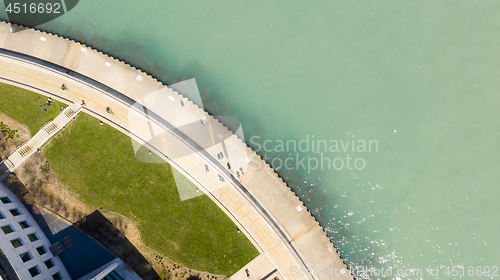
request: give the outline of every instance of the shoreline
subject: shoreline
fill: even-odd
[[[255,200],[250,204],[263,205],[261,211],[269,212],[268,219],[279,221],[275,225],[292,247],[307,248],[307,251],[301,251],[295,252],[305,260],[304,265],[317,269],[321,268],[323,265],[347,268],[324,229],[311,214],[297,196],[277,173],[257,154],[245,143],[235,137],[228,140],[228,145],[239,146],[244,146],[249,158],[256,159],[261,166],[246,173],[242,178],[242,184],[244,192]],[[12,25],[17,33],[10,32],[10,24],[2,22],[0,34],[0,47],[12,51],[17,52],[58,65],[92,79],[116,91],[133,100],[139,100],[142,96],[136,92],[153,92],[157,89],[165,87],[162,83],[148,74],[125,63],[79,43],[54,35],[28,28],[18,33],[20,26]],[[119,68],[115,73],[109,73],[106,68],[94,66],[105,61],[110,61]],[[232,134],[226,127],[213,117],[209,116],[213,126],[227,134]],[[189,100],[193,112],[197,115],[205,112]],[[291,218],[291,210],[296,208],[298,218]],[[40,47],[41,42],[46,45],[48,41],[51,46],[47,47]],[[275,197],[285,198],[276,204]],[[338,260],[328,261],[328,257]],[[311,255],[310,250],[317,251]],[[6,42],[8,37],[13,40]],[[304,213],[310,214],[304,217]],[[297,224],[296,220],[302,221]],[[256,163],[251,161],[250,165]],[[84,59],[87,55],[91,56]]]

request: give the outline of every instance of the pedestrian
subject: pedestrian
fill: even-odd
[[[83,99],[82,102],[81,106],[86,106],[85,101]]]

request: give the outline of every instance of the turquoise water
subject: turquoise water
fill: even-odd
[[[168,84],[193,77],[197,79],[206,109],[212,114],[235,116],[241,120],[247,142],[256,149],[266,140],[273,140],[266,147],[275,147],[278,141],[313,139],[339,142],[339,151],[322,152],[329,159],[352,157],[364,159],[364,169],[332,168],[278,170],[322,224],[347,263],[377,268],[421,268],[428,279],[425,268],[439,266],[442,278],[447,266],[464,265],[466,276],[468,267],[500,266],[498,229],[500,163],[497,145],[500,141],[499,95],[500,85],[500,28],[499,3],[491,1],[380,1],[371,3],[358,1],[177,1],[85,0],[64,16],[38,27],[83,42],[141,68]],[[305,152],[258,152],[272,159],[321,158],[321,154],[310,148]],[[366,153],[359,146],[342,148],[349,141],[376,141],[378,148]]]

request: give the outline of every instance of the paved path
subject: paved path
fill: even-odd
[[[72,119],[80,110],[81,106],[73,104],[64,109],[54,120],[44,125],[39,132],[38,132],[26,143],[17,149],[6,161],[2,163],[5,167],[0,167],[2,170],[6,169],[6,172],[0,176],[0,182],[20,166],[49,139],[69,123]]]
[[[265,254],[261,254],[233,275],[230,277],[233,279],[238,279],[259,280],[270,280],[279,274],[277,270],[273,264]],[[249,273],[249,276],[247,276],[247,269]]]
[[[295,194],[291,191],[268,165],[224,126],[188,100],[142,72],[87,47],[52,35],[32,30],[12,33],[9,24],[0,23],[0,49],[16,51],[31,57],[3,51],[0,55],[0,78],[4,81],[60,100],[69,104],[80,104],[83,98],[87,104],[84,111],[102,120],[149,147],[154,152],[167,161],[202,190],[224,210],[277,270],[276,274],[283,279],[352,279],[345,265],[322,229]],[[147,104],[144,98],[157,91],[170,98],[171,102],[165,113],[152,111],[147,114],[131,108],[135,101]],[[245,174],[239,182],[225,165],[216,159],[219,152],[229,153],[232,167],[245,166]],[[311,276],[299,275],[306,270],[317,271]],[[223,138],[223,144],[212,145],[217,137]],[[107,106],[113,108],[114,115],[105,114]],[[205,116],[210,124],[203,126],[199,122]],[[59,86],[65,82],[70,90],[62,91]],[[205,165],[209,165],[211,172],[205,172]],[[241,274],[236,273],[234,278],[242,278]],[[180,106],[179,100],[183,100],[184,106]],[[224,182],[220,181],[219,176],[224,177]],[[337,277],[341,272],[346,276]],[[198,127],[190,124],[199,123]],[[18,31],[20,27],[13,26]]]

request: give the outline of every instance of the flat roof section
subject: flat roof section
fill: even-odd
[[[52,244],[60,242],[65,250],[58,255],[72,279],[77,279],[102,266],[115,258],[112,254],[102,247],[91,238],[73,226],[67,223],[56,216],[46,211],[41,210],[41,214],[32,214],[36,221],[41,226],[42,230]]]

